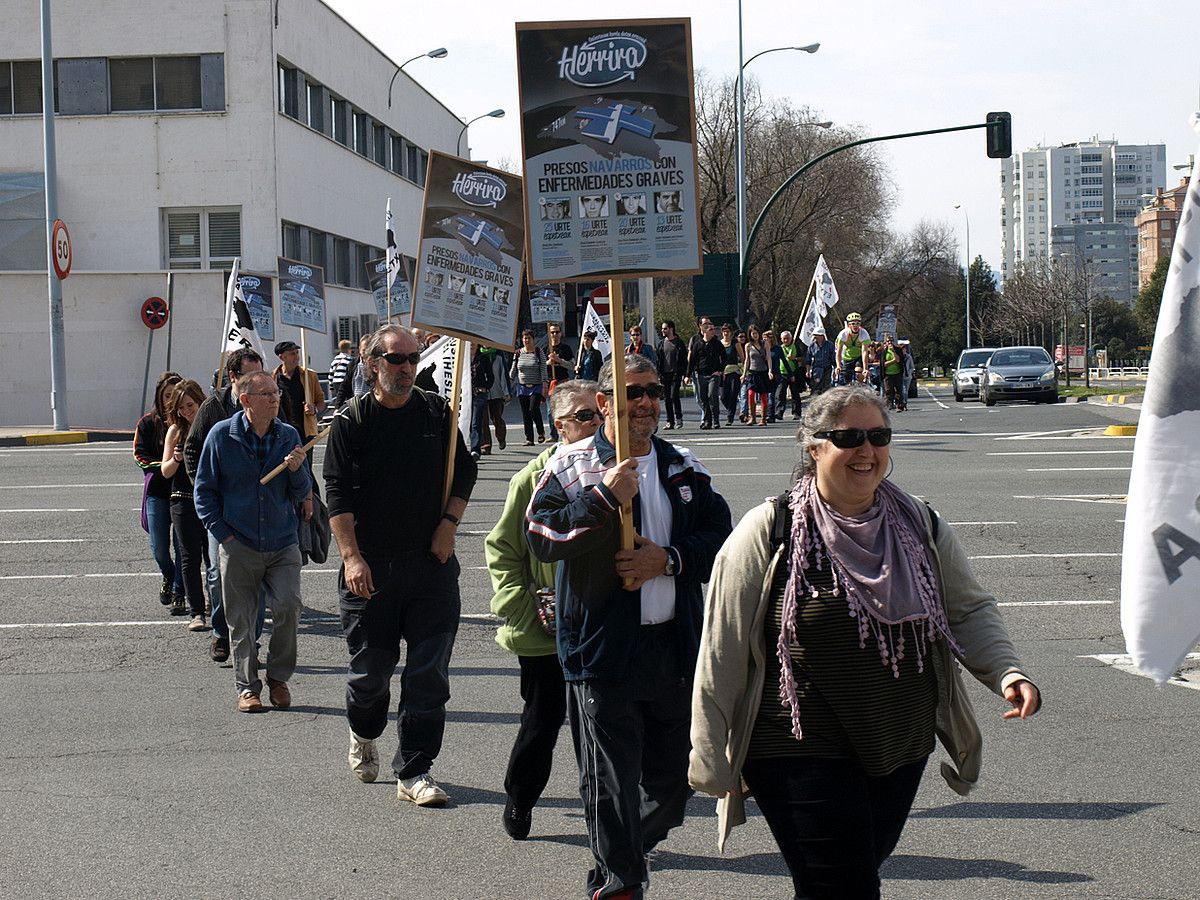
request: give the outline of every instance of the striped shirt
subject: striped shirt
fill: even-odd
[[[545,357],[537,347],[534,351],[519,350],[515,357],[510,376],[515,377],[519,385],[528,386],[541,386],[547,379],[547,371]]]
[[[350,354],[340,352],[334,356],[330,364],[329,375],[329,382],[331,391],[342,383],[346,377],[350,369],[353,360]]]
[[[768,651],[762,698],[747,754],[752,758],[791,756],[857,759],[869,776],[882,776],[930,754],[934,748],[937,687],[930,651],[926,653],[924,671],[919,674],[909,626],[905,630],[907,652],[899,662],[900,678],[881,662],[879,649],[870,634],[865,648],[860,648],[857,621],[850,616],[844,593],[835,594],[828,564],[822,571],[809,570],[809,577],[820,596],[799,598],[797,621],[799,643],[790,647],[803,737],[798,742],[791,733],[790,710],[779,694],[781,667],[776,652],[788,566],[780,564],[771,588],[771,602],[764,623]]]

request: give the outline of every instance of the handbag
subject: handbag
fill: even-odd
[[[154,470],[147,470],[145,473],[140,515],[140,523],[143,530],[148,534],[150,530],[148,520],[147,503],[149,486],[154,475]]]
[[[556,635],[556,614],[555,610],[556,596],[555,588],[545,587],[535,590],[535,610],[540,624],[543,630],[547,635],[552,637]]]

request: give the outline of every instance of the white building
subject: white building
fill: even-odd
[[[1094,223],[1114,223],[1128,227],[1133,250],[1127,277],[1109,276],[1110,287],[1120,287],[1119,295],[1109,292],[1112,297],[1129,301],[1137,289],[1136,237],[1133,221],[1142,204],[1141,197],[1166,186],[1166,145],[1128,145],[1094,139],[1090,141],[1028,150],[1002,161],[1001,178],[1002,280],[1022,260],[1052,254],[1055,244],[1054,227]],[[1061,234],[1059,242],[1075,242]]]
[[[340,337],[353,338],[377,322],[364,264],[383,255],[385,200],[391,198],[400,251],[415,255],[428,149],[454,153],[463,123],[404,72],[395,80],[389,109],[387,92],[398,65],[319,0],[159,0],[151,6],[131,0],[111,0],[103,4],[53,3],[59,215],[70,228],[74,253],[73,274],[63,283],[66,330],[68,410],[72,426],[129,427],[138,415],[149,336],[137,313],[146,296],[165,293],[166,270],[177,271],[170,367],[206,385],[216,366],[224,303],[223,272],[238,255],[244,272],[274,274],[278,255],[325,267],[328,333],[308,332],[309,365],[324,372]],[[41,424],[49,421],[49,366],[38,3],[0,0],[0,297],[8,320],[0,338],[0,424]],[[154,341],[150,383],[166,364],[165,330]],[[299,338],[299,330],[280,324],[276,289],[273,341]]]

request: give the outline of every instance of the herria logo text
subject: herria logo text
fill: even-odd
[[[290,265],[287,270],[290,275],[301,278],[311,278],[314,273],[312,269],[302,265]]]
[[[483,172],[456,175],[451,187],[452,192],[469,205],[480,207],[496,207],[498,203],[505,199],[507,191],[504,181],[498,176]]]
[[[559,64],[559,77],[579,86],[590,88],[612,85],[624,80],[635,80],[637,71],[647,60],[646,38],[626,32],[614,32],[595,36],[570,48],[564,46]]]

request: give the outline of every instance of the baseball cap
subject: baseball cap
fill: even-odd
[[[812,331],[812,335],[815,336],[817,335],[826,336],[826,330],[821,326],[817,326]]]
[[[861,315],[856,312],[852,312],[847,315],[846,322],[861,322]]]
[[[277,356],[281,356],[284,353],[294,350],[300,350],[299,346],[294,342],[289,340],[285,340],[277,343],[274,347],[274,352]]]

